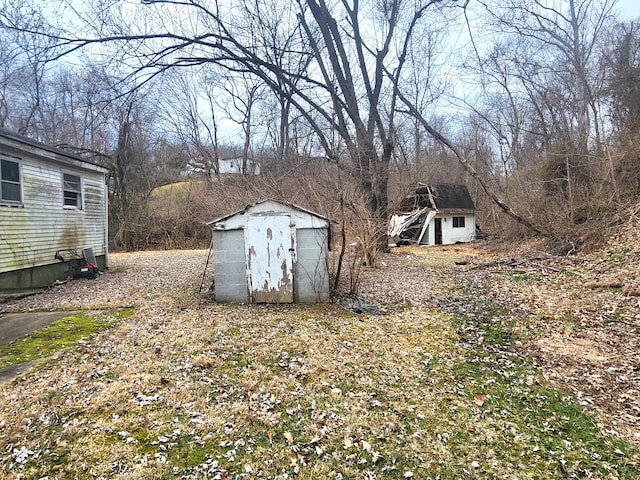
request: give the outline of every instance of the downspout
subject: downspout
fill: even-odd
[[[107,270],[109,265],[108,238],[109,238],[108,223],[108,214],[109,210],[108,199],[108,176],[105,172],[103,175],[103,181],[104,189],[103,193],[104,201],[104,246],[105,266],[105,270]]]

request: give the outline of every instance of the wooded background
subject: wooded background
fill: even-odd
[[[640,40],[637,21],[621,18],[614,0],[570,0],[555,3],[541,0],[374,0],[253,0],[197,1],[143,0],[139,2],[94,0],[42,2],[4,1],[0,10],[0,126],[80,155],[109,168],[111,248],[125,250],[206,246],[211,238],[205,222],[267,197],[288,201],[318,212],[344,225],[349,239],[361,242],[371,263],[385,246],[388,216],[417,183],[466,183],[479,209],[479,225],[485,233],[501,237],[545,236],[556,250],[569,253],[598,241],[608,229],[634,215],[640,192]],[[242,175],[220,174],[219,158],[238,157],[247,171]],[[261,164],[260,176],[248,173],[251,161]]]

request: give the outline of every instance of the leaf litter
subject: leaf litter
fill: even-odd
[[[29,374],[0,387],[0,471],[4,478],[329,478],[333,479],[418,478],[635,478],[640,474],[633,430],[619,428],[618,419],[586,392],[574,392],[570,381],[560,381],[562,362],[547,362],[542,348],[568,320],[547,318],[557,301],[572,314],[580,305],[569,285],[539,310],[541,290],[511,276],[504,266],[470,269],[492,255],[474,246],[428,249],[400,249],[384,257],[381,269],[363,269],[359,294],[378,309],[354,315],[334,305],[217,305],[197,289],[207,251],[143,252],[111,255],[112,271],[94,281],[77,281],[2,306],[7,310],[137,307],[135,316],[78,343],[75,349],[44,363]],[[581,331],[570,321],[565,336]],[[607,304],[625,312],[623,302]]]

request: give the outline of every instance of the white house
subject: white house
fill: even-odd
[[[219,174],[228,174],[237,175],[243,173],[243,156],[236,156],[238,157],[224,158],[219,158],[218,160]],[[215,175],[215,168],[208,163],[200,162],[192,159],[187,165],[185,170],[181,171],[179,175],[188,176],[195,174],[207,174],[212,176]],[[259,175],[261,171],[260,163],[248,157],[245,174],[250,175]]]
[[[329,220],[317,214],[291,204],[268,200],[248,206],[242,210],[210,222],[212,230],[215,295],[217,301],[245,303],[319,303],[329,299],[329,280],[327,264],[327,252],[329,248]]]
[[[394,243],[413,242],[424,245],[451,244],[474,241],[476,229],[476,208],[465,185],[442,184],[431,186],[420,184],[412,194],[403,200],[396,214],[391,217],[389,232],[390,242]]]
[[[82,250],[87,249],[85,254],[93,253],[98,267],[102,269],[107,268],[107,204],[108,198],[105,178],[108,170],[75,156],[20,135],[0,129],[0,290],[11,290],[43,287],[73,275],[76,268],[87,262]]]
[[[239,156],[240,157],[226,158],[220,158],[218,162],[220,174],[238,174],[242,173],[243,157]],[[247,171],[243,173],[249,174],[260,175],[260,164],[252,159],[250,157],[247,161]]]

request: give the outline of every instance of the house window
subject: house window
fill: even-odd
[[[82,208],[81,178],[80,176],[68,173],[63,173],[63,205],[66,207],[73,207],[78,209]]]
[[[463,216],[454,216],[453,219],[453,228],[464,228],[465,226],[465,217]]]
[[[3,202],[16,203],[21,203],[21,191],[20,170],[20,166],[18,162],[5,159],[1,159],[0,166],[0,197]]]

